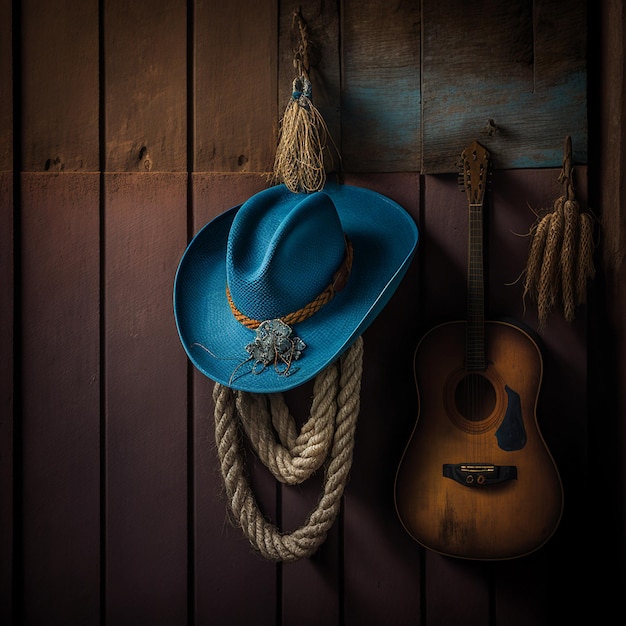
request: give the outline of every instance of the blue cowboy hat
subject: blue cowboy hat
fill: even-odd
[[[185,351],[196,368],[212,380],[235,389],[259,393],[283,392],[309,381],[348,349],[382,310],[398,286],[414,256],[419,232],[408,212],[387,197],[368,189],[328,182],[322,191],[305,194],[291,192],[282,184],[260,192],[206,224],[191,241],[181,259],[174,282],[174,311],[178,332]]]

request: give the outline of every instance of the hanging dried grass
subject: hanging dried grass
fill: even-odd
[[[328,128],[322,116],[311,100],[312,86],[306,76],[294,79],[292,97],[285,111],[281,124],[279,140],[275,157],[272,180],[273,184],[284,183],[292,192],[310,192],[322,190],[326,181],[325,152],[329,135]]]
[[[564,186],[564,194],[555,200],[552,210],[537,219],[530,232],[531,239],[525,272],[523,297],[524,301],[527,296],[537,304],[539,328],[544,328],[550,313],[556,307],[560,307],[567,321],[574,321],[576,307],[586,301],[587,280],[595,276],[593,254],[595,246],[593,238],[593,220],[590,214],[580,211],[579,205],[575,198],[572,180],[573,168],[571,164],[571,137],[566,137],[563,166],[559,180]]]
[[[541,271],[543,257],[551,221],[552,213],[549,213],[543,218],[537,221],[533,227],[530,233],[532,237],[529,256],[525,276],[523,297],[524,301],[527,295],[533,301],[538,302],[538,288]]]
[[[582,304],[586,303],[587,285],[588,279],[593,279],[595,276],[595,268],[593,258],[594,243],[593,238],[593,221],[591,216],[587,213],[581,213],[579,217],[579,223],[580,234],[579,243],[580,247],[576,272],[576,300],[577,304]]]
[[[312,84],[309,79],[311,66],[319,59],[317,47],[309,37],[308,30],[300,9],[293,11],[292,22],[292,35],[295,41],[293,62],[297,77],[293,81],[291,97],[280,122],[279,139],[270,180],[273,185],[283,183],[293,192],[312,192],[321,190],[326,182],[327,172],[334,167],[336,157],[341,160],[336,146],[333,142],[324,118],[313,103],[312,92]]]

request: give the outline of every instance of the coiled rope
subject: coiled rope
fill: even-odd
[[[293,561],[311,556],[323,543],[338,514],[352,462],[356,424],[359,411],[363,352],[363,340],[360,336],[350,349],[336,362],[330,365],[316,377],[310,416],[299,432],[281,394],[254,394],[237,391],[216,382],[213,392],[215,407],[215,434],[222,478],[234,524],[239,525],[250,542],[265,558],[276,561]],[[262,515],[247,478],[242,453],[239,422],[243,428],[256,454],[278,480],[288,484],[298,484],[305,480],[325,463],[323,491],[315,509],[311,511],[304,524],[292,532],[284,533]]]

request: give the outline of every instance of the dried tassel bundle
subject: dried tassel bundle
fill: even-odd
[[[593,224],[591,216],[587,213],[581,213],[579,217],[580,225],[578,263],[576,269],[576,300],[577,304],[583,304],[586,302],[587,280],[595,278],[595,267],[593,259],[594,242],[593,241]]]
[[[329,135],[327,126],[322,116],[312,101],[312,87],[310,81],[303,76],[294,80],[292,96],[281,122],[280,135],[273,168],[272,184],[284,183],[293,192],[312,192],[322,190],[326,181],[325,152]]]
[[[552,209],[537,220],[530,232],[531,240],[525,272],[523,298],[529,297],[537,304],[539,329],[543,328],[551,311],[556,307],[560,306],[566,320],[570,322],[574,320],[576,307],[586,301],[587,280],[595,275],[593,256],[595,246],[593,238],[593,220],[590,214],[581,212],[571,185],[571,139],[567,137],[563,170],[559,180],[565,185],[566,193],[555,200]]]
[[[561,197],[556,205],[550,221],[550,225],[543,257],[539,281],[538,296],[539,327],[543,327],[551,310],[557,302],[560,294],[560,280],[561,276],[560,259],[560,253],[563,237],[563,201]]]
[[[538,287],[542,264],[552,213],[549,213],[535,224],[531,231],[532,238],[525,276],[523,297],[524,301],[527,295],[535,302],[538,302]]]
[[[562,293],[562,300],[564,316],[567,321],[573,321],[575,314],[575,287],[576,279],[575,270],[578,247],[578,235],[579,213],[578,203],[574,200],[566,200],[563,205],[563,210],[564,228],[560,259],[562,279],[561,281]]]

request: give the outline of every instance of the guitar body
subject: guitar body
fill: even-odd
[[[396,509],[402,524],[410,535],[423,546],[441,554],[468,559],[498,560],[519,557],[535,551],[549,539],[559,524],[563,507],[562,485],[557,468],[540,432],[536,418],[536,406],[542,378],[543,366],[540,350],[534,340],[520,328],[505,322],[484,322],[485,369],[480,371],[465,370],[467,321],[440,324],[426,334],[417,347],[414,359],[414,371],[419,403],[418,419],[399,466],[395,486]]]

